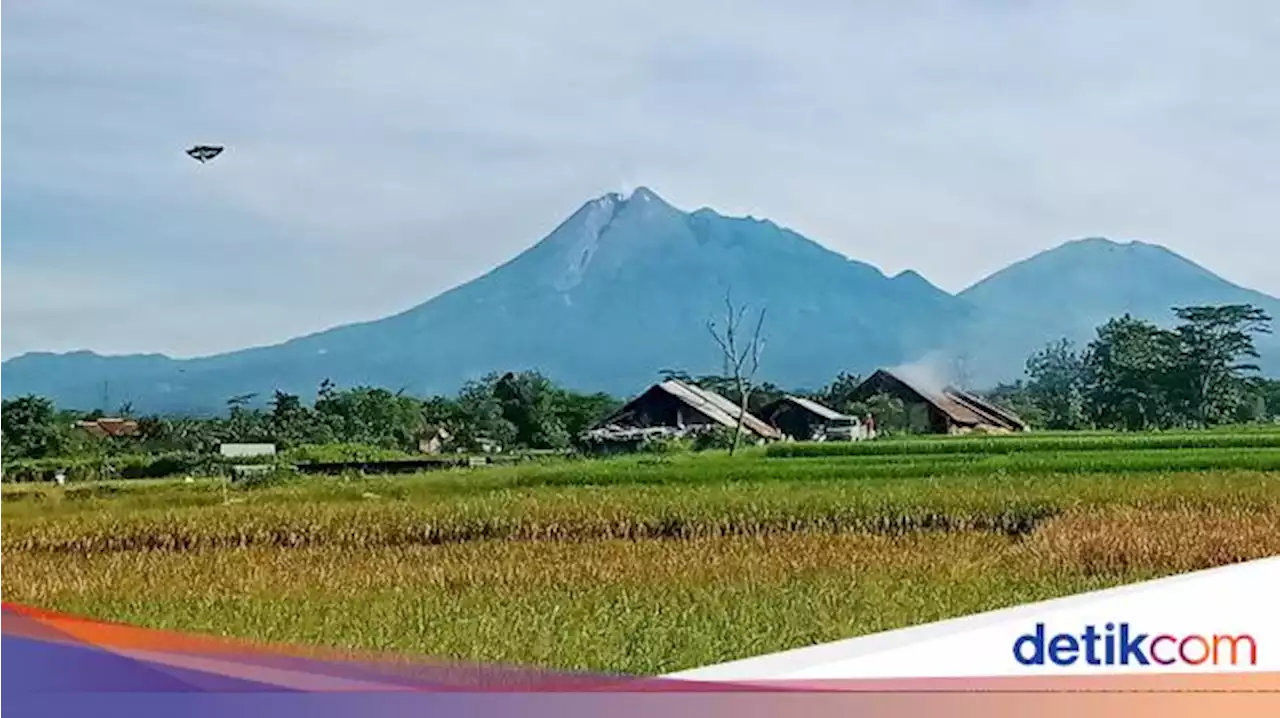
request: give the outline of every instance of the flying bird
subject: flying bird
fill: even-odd
[[[185,153],[202,164],[214,158],[223,152],[224,148],[221,146],[197,145],[189,149]]]

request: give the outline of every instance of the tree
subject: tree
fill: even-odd
[[[144,448],[149,451],[190,451],[203,453],[215,451],[222,438],[228,438],[222,421],[215,419],[200,419],[185,417],[146,416],[138,420],[139,437]]]
[[[787,392],[771,382],[764,381],[755,384],[750,388],[749,395],[749,410],[753,412],[758,412],[765,406],[774,401],[783,397]]]
[[[1262,419],[1280,422],[1280,379],[1263,379],[1258,382],[1255,391],[1262,405]]]
[[[315,409],[318,416],[336,436],[345,441],[405,450],[414,448],[423,428],[422,406],[416,399],[381,388],[358,387],[348,390],[326,392],[324,397],[317,400]]]
[[[618,400],[606,393],[581,394],[561,389],[555,396],[556,412],[562,425],[572,441],[576,441],[585,432],[599,421],[618,409],[621,404]]]
[[[826,405],[836,410],[847,414],[852,412],[852,406],[855,402],[854,397],[856,391],[863,382],[863,377],[855,373],[848,373],[842,371],[825,387],[817,395],[817,400]]]
[[[303,444],[319,444],[332,442],[336,438],[332,427],[321,419],[318,413],[303,404],[299,396],[276,390],[270,403],[270,413],[267,419],[268,430],[274,442],[286,448]]]
[[[732,301],[731,292],[727,291],[725,297],[726,316],[724,326],[718,328],[714,320],[708,320],[707,329],[721,350],[728,375],[732,377],[739,399],[739,411],[729,452],[731,456],[735,453],[740,443],[745,416],[748,409],[751,384],[758,369],[763,345],[761,334],[765,317],[765,309],[761,309],[750,337],[742,336],[742,325],[747,313],[747,305],[736,307]]]
[[[984,398],[994,404],[1008,409],[1017,415],[1030,426],[1037,427],[1043,427],[1047,425],[1045,413],[1026,383],[1021,380],[1017,380],[1011,383],[1000,383],[993,388],[983,393]],[[1083,422],[1083,394],[1081,400],[1081,419]]]
[[[456,403],[457,411],[457,430],[454,434],[454,441],[460,447],[472,450],[481,448],[481,438],[493,441],[504,447],[515,443],[516,427],[503,415],[503,405],[494,394],[493,388],[500,376],[491,374],[479,380],[466,382],[458,394]]]
[[[0,421],[3,439],[3,454],[5,458],[40,458],[60,454],[67,438],[56,423],[56,410],[52,401],[43,397],[29,395],[2,402]]]
[[[526,448],[549,449],[566,448],[569,444],[570,436],[557,412],[557,387],[548,379],[534,370],[517,373],[506,372],[494,385],[493,392],[501,407],[503,417],[515,427],[515,443]]]
[[[883,435],[891,435],[897,433],[906,433],[910,431],[911,421],[907,407],[901,399],[886,393],[878,392],[859,402],[853,402],[848,405],[846,413],[859,417],[871,416],[874,420],[877,433]]]
[[[324,378],[318,386],[316,399],[317,403],[323,400],[333,398],[337,391],[336,384],[328,378]]]
[[[1254,334],[1270,332],[1270,318],[1262,309],[1249,305],[1176,307],[1173,311],[1182,322],[1175,331],[1180,345],[1177,379],[1180,386],[1180,396],[1189,418],[1200,426],[1230,421],[1239,413],[1242,405],[1249,400],[1251,385],[1257,378],[1249,376],[1259,370],[1258,366],[1248,361],[1259,356],[1254,343]]]
[[[1160,328],[1151,323],[1126,315],[1109,321],[1097,330],[1097,336],[1088,346],[1084,360],[1085,372],[1085,410],[1095,425],[1135,430],[1169,427],[1178,423],[1179,416],[1176,409],[1174,380],[1180,349],[1177,334]]]
[[[1031,381],[1025,386],[1029,396],[1039,410],[1045,429],[1077,429],[1085,425],[1084,394],[1086,371],[1084,359],[1069,340],[1063,339],[1047,345],[1028,359],[1026,363],[1026,372]]]

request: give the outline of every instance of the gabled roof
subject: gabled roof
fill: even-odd
[[[986,419],[985,423],[1023,431],[1028,430],[1028,426],[1022,419],[1012,412],[989,402],[978,396],[954,388],[948,390],[948,394],[956,401],[970,409],[974,413]]]
[[[719,394],[690,383],[670,379],[658,384],[659,388],[719,423],[730,428],[736,427],[739,415],[743,414],[743,425],[762,437],[771,438],[779,438],[777,430],[748,412],[742,413],[740,406]]]
[[[784,402],[793,404],[828,421],[845,420],[854,418],[843,414],[812,400],[802,397],[791,395],[786,395],[770,404],[768,408],[774,407]]]
[[[135,436],[138,432],[138,423],[133,420],[121,418],[110,418],[105,417],[90,421],[77,421],[75,426],[98,438],[129,436]]]
[[[944,414],[955,424],[968,427],[989,426],[1014,430],[1027,430],[1027,425],[1020,418],[1008,411],[995,406],[969,393],[950,387],[937,390],[891,370],[879,369],[858,388],[874,386],[887,379],[902,385]],[[867,392],[859,391],[859,395]]]
[[[736,427],[741,410],[737,404],[712,391],[674,379],[670,379],[655,385],[599,424],[597,428],[611,425],[630,411],[636,402],[652,392],[659,391],[670,395],[714,422],[728,428]],[[781,438],[778,431],[747,411],[742,417],[743,428],[764,438]]]

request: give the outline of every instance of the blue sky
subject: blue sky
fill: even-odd
[[[955,291],[1010,262],[1072,238],[1096,235],[1161,243],[1243,285],[1280,295],[1280,92],[1280,9],[1270,0],[795,2],[562,1],[445,3],[307,0],[19,0],[3,4],[3,354],[84,348],[112,353],[157,351],[186,356],[261,344],[406,308],[485,271],[535,242],[584,201],[604,193],[646,184],[677,206],[767,217],[890,273],[910,268]],[[225,155],[202,167],[181,152],[199,142],[227,144]]]

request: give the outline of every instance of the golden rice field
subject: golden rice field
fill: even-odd
[[[655,674],[1280,553],[1280,472],[1247,468],[1163,471],[1146,469],[1034,473],[1026,471],[890,476],[859,472],[857,457],[777,458],[696,457],[649,463],[634,459],[374,479],[308,479],[257,488],[228,488],[215,481],[7,487],[4,494],[4,599],[134,624],[279,642],[421,653],[434,656],[576,669]],[[662,480],[662,474],[695,474],[691,481]]]

